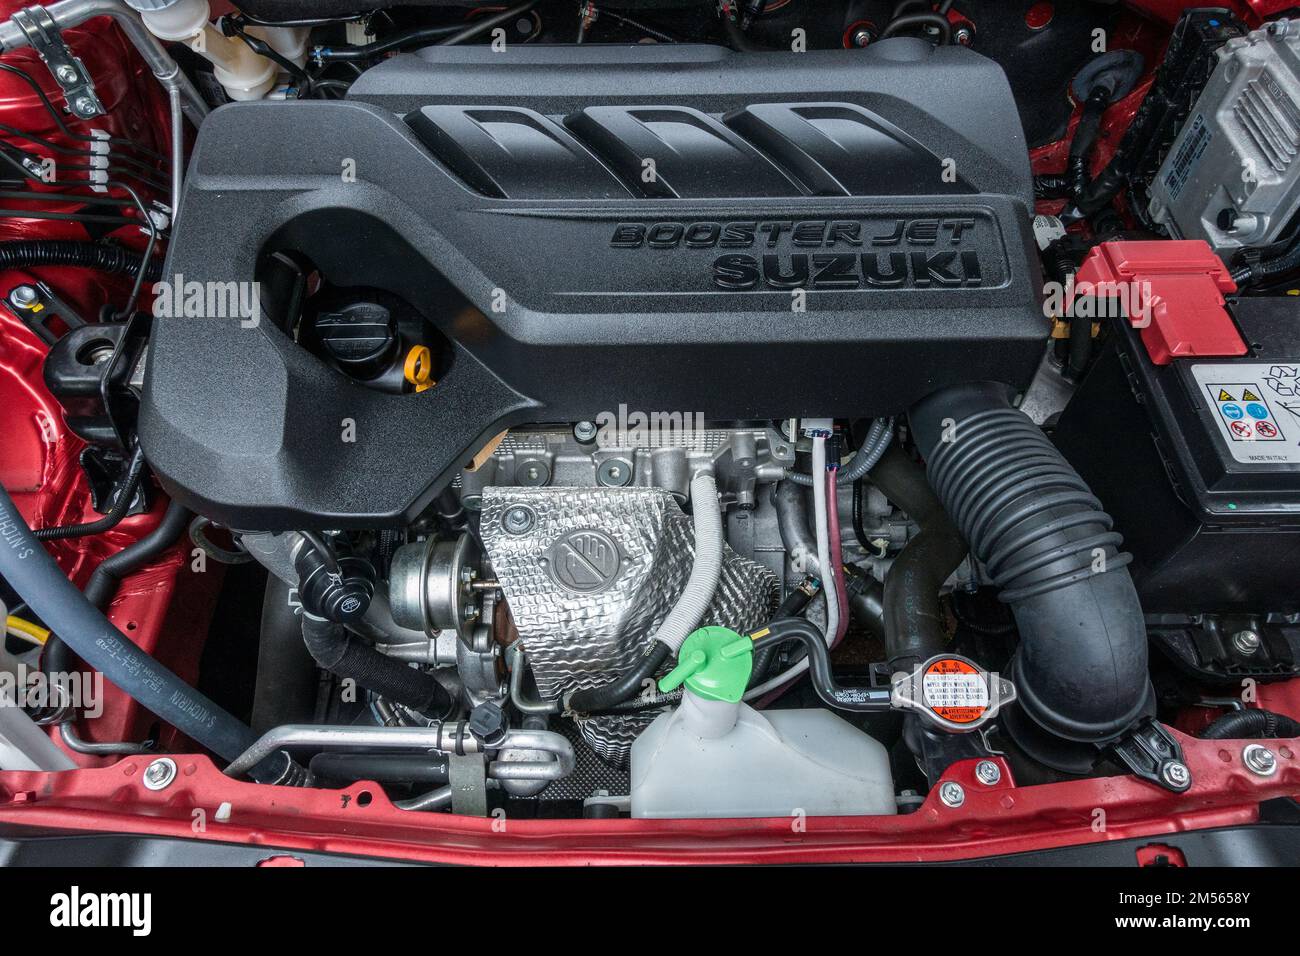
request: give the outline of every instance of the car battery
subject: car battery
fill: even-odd
[[[1059,419],[1053,438],[1112,516],[1133,558],[1131,570],[1146,613],[1207,613],[1294,614],[1300,609],[1300,301],[1292,297],[1241,297],[1212,249],[1201,241],[1108,242],[1093,249],[1078,274],[1073,307],[1086,297],[1104,317],[1106,345]]]

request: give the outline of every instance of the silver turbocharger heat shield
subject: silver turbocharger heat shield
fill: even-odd
[[[694,562],[693,522],[667,490],[637,488],[559,488],[489,487],[483,493],[480,531],[494,574],[505,596],[541,695],[552,701],[573,690],[605,685],[637,662],[682,591]],[[741,631],[757,628],[770,617],[777,582],[771,571],[725,547],[720,584],[700,626],[723,625]],[[622,764],[636,730],[626,725],[632,714],[582,720],[583,735],[604,758]]]

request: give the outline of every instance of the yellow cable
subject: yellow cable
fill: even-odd
[[[31,639],[41,645],[45,644],[50,635],[50,631],[16,616],[8,615],[6,621],[6,630]]]

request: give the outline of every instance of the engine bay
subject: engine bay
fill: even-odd
[[[7,441],[0,504],[0,598],[8,624],[0,661],[0,821],[182,834],[197,807],[214,816],[208,838],[431,860],[520,860],[542,839],[547,862],[969,859],[1263,820],[1300,787],[1300,11],[1288,3],[1080,3],[533,0],[502,7],[375,0],[65,0],[0,9],[0,150],[9,180],[0,221],[0,407]]]

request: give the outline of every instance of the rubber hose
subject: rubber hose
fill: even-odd
[[[110,274],[136,276],[144,260],[140,254],[118,246],[101,243],[70,240],[24,240],[0,243],[0,269],[23,269],[50,266],[66,266],[83,267]],[[145,280],[156,281],[162,279],[164,261],[160,258],[151,258],[146,268]]]
[[[832,708],[853,712],[880,712],[890,710],[890,691],[886,688],[872,690],[864,688],[846,688],[835,684],[830,663],[830,653],[823,634],[815,625],[802,618],[788,618],[772,622],[754,635],[753,648],[755,653],[795,639],[806,647],[812,685],[821,700]]]
[[[97,608],[102,609],[108,605],[120,580],[140,568],[152,562],[179,540],[185,532],[192,516],[190,511],[174,499],[169,504],[161,520],[154,530],[136,542],[103,560],[91,575],[84,592],[88,601]]]
[[[364,643],[346,630],[343,626],[304,612],[301,626],[302,636],[308,650],[319,666],[341,678],[354,680],[356,684],[384,698],[437,718],[445,718],[452,712],[453,702],[447,690],[429,673],[412,668]]]
[[[128,462],[125,478],[109,511],[94,521],[70,525],[48,527],[35,530],[31,533],[38,541],[59,540],[96,535],[112,529],[124,519],[131,508],[142,480],[145,463],[143,451],[137,447]]]
[[[317,668],[302,639],[300,622],[290,601],[290,586],[273,574],[267,577],[262,610],[255,681],[250,723],[254,733],[261,734],[283,724],[305,722],[312,718],[319,684]]]
[[[67,578],[31,532],[6,490],[0,487],[0,574],[52,631],[59,633],[70,649],[138,703],[200,745],[228,761],[237,758],[257,740],[250,729],[140,649],[116,629]],[[285,778],[294,765],[281,751],[263,760],[251,772],[258,782],[276,782]]]
[[[848,484],[860,479],[869,472],[892,441],[893,435],[893,420],[888,418],[874,420],[860,448],[842,469],[839,478],[840,483]],[[812,487],[812,475],[791,471],[786,473],[786,478],[796,484],[806,487]]]
[[[948,642],[940,600],[940,589],[967,554],[967,545],[926,480],[924,469],[895,445],[887,451],[871,474],[871,479],[890,501],[903,510],[921,528],[895,559],[886,575],[884,587],[884,640],[887,658],[895,669],[906,669],[943,651]]]
[[[667,662],[672,653],[669,647],[655,640],[639,663],[613,681],[594,688],[583,689],[570,693],[565,702],[566,709],[582,713],[589,713],[607,710],[630,699],[641,691],[646,681],[652,679],[657,670]]]
[[[143,538],[105,559],[96,567],[83,592],[87,601],[101,612],[109,605],[120,579],[155,560],[166,550],[175,544],[187,527],[191,514],[185,507],[172,500],[158,526]],[[46,643],[41,656],[41,670],[47,676],[72,672],[73,667],[67,646],[58,634],[52,633]]]
[[[848,605],[851,618],[873,637],[883,640],[886,632],[884,622],[885,618],[883,585],[873,577],[856,578],[848,591]]]
[[[1148,675],[1148,643],[1142,611],[1113,522],[1084,482],[1036,424],[1010,404],[1011,389],[997,383],[974,383],[944,389],[919,402],[909,414],[912,431],[925,458],[930,485],[1013,611],[1021,638],[1010,667],[1022,710],[1046,731],[1068,740],[1092,743],[1112,742],[1155,705]]]
[[[1085,196],[1091,183],[1087,168],[1089,156],[1099,136],[1102,118],[1110,102],[1111,95],[1110,90],[1099,86],[1091,92],[1086,100],[1069,147],[1067,167],[1067,177],[1070,196],[1077,204]]]
[[[816,592],[810,593],[801,587],[792,589],[772,616],[772,620],[778,620],[798,615],[802,613]],[[751,676],[747,686],[755,686],[764,681],[776,648],[769,647],[753,652]],[[867,598],[864,608],[870,608],[870,598]],[[850,602],[854,599],[850,595]]]
[[[1218,718],[1196,735],[1202,739],[1219,740],[1230,739],[1265,739],[1288,738],[1300,736],[1300,722],[1288,716],[1261,709],[1246,709],[1228,713]]]
[[[819,578],[824,574],[818,563],[816,540],[810,529],[806,496],[798,484],[782,480],[775,485],[772,494],[773,505],[776,511],[780,537],[787,554],[797,557],[796,565],[802,573],[814,575]]]

